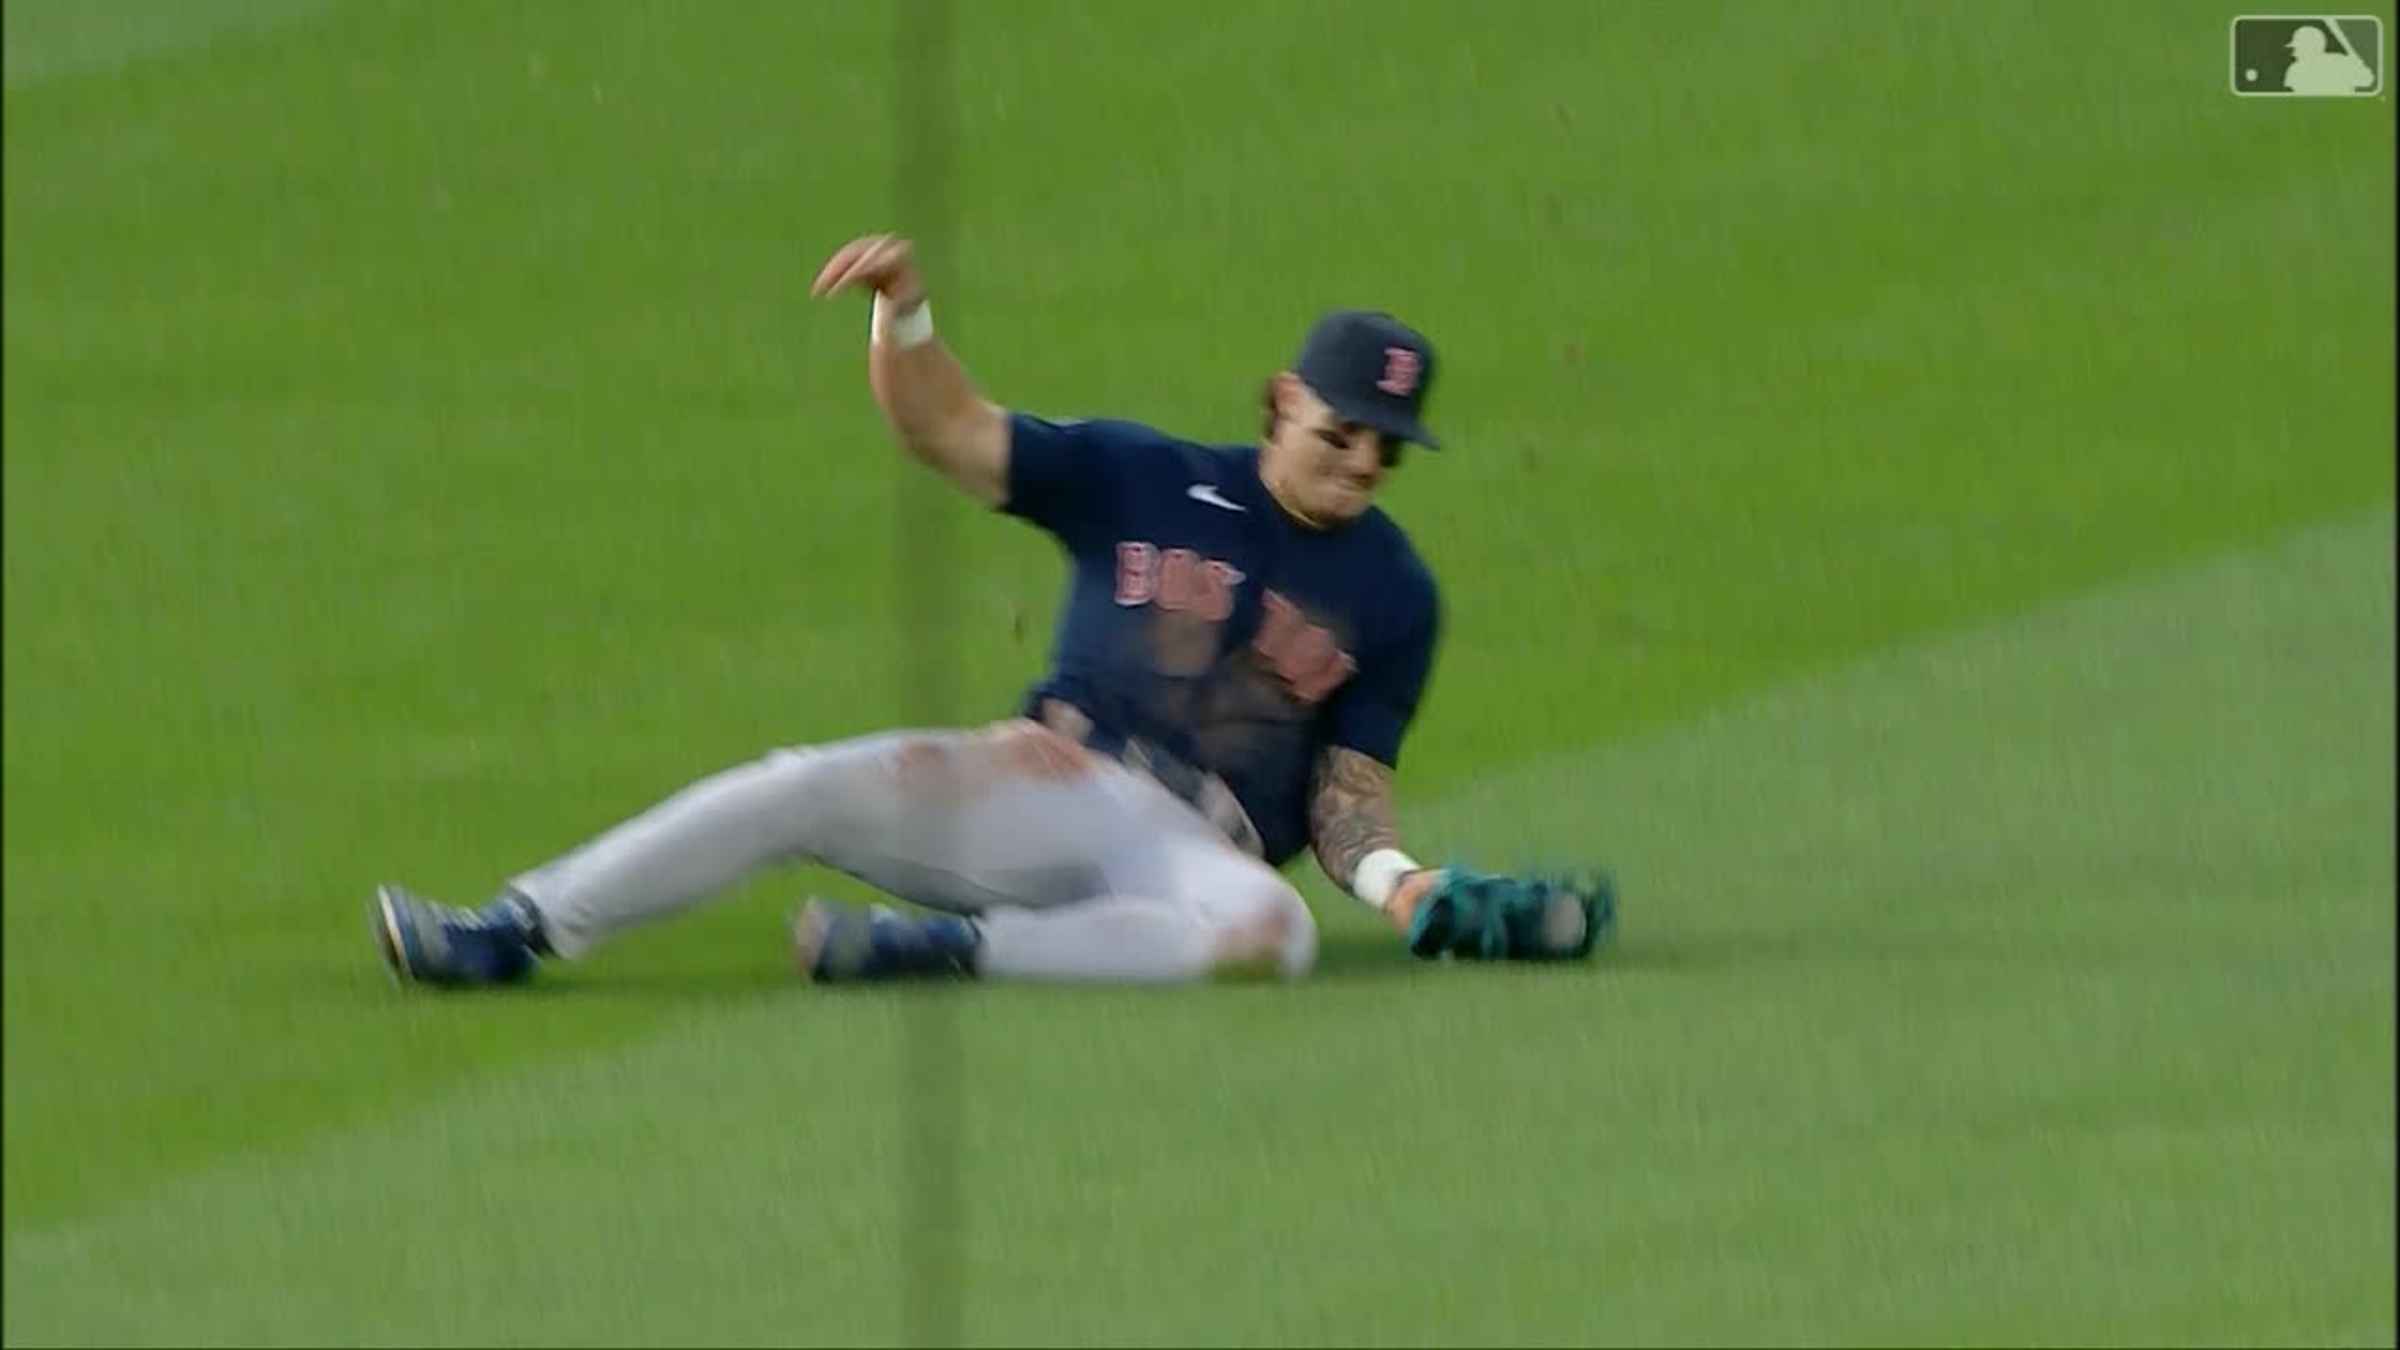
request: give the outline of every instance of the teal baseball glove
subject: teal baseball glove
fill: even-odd
[[[1420,958],[1542,961],[1584,959],[1611,934],[1615,921],[1614,884],[1604,872],[1578,875],[1547,874],[1519,877],[1479,872],[1453,863],[1414,911],[1408,938],[1409,949]]]

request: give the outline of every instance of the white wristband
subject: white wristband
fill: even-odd
[[[935,335],[929,301],[921,299],[905,312],[894,314],[885,296],[879,293],[874,300],[871,321],[871,339],[902,349],[914,348],[932,340]]]
[[[1398,849],[1385,848],[1373,851],[1360,861],[1354,873],[1350,888],[1353,894],[1366,903],[1378,909],[1386,909],[1399,879],[1407,873],[1421,869],[1421,865]]]

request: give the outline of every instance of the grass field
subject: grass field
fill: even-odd
[[[809,304],[806,279],[843,237],[894,222],[893,22],[882,6],[720,1],[476,4],[42,0],[5,9],[5,1339],[12,1344],[894,1343],[913,1334],[923,1034],[951,1024],[960,1053],[956,1318],[971,1343],[2392,1343],[2394,1302],[2394,128],[2390,103],[2232,98],[2223,14],[2178,5],[1635,4],[1229,3],[1178,17],[1148,4],[960,3],[956,222],[933,284],[962,356],[1004,402],[1245,439],[1257,386],[1326,305],[1388,306],[1432,333],[1446,360],[1433,417],[1452,449],[1411,460],[1387,498],[1444,581],[1450,636],[1402,775],[1405,832],[1420,853],[1609,863],[1625,889],[1618,947],[1571,972],[1419,967],[1310,872],[1327,946],[1321,979],[1291,988],[813,992],[787,978],[778,920],[800,889],[860,893],[820,873],[782,875],[505,997],[396,993],[365,940],[367,888],[393,876],[463,900],[702,774],[761,751],[914,720],[898,505],[924,486],[890,451],[864,387],[862,306]],[[948,502],[959,716],[998,716],[1037,670],[1061,573],[1045,540]]]

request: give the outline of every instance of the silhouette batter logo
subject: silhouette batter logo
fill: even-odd
[[[2231,73],[2233,93],[2246,96],[2318,97],[2371,97],[2383,92],[2383,27],[2377,15],[2351,16],[2245,16],[2234,18],[2231,33]]]

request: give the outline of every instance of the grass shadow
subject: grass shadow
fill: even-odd
[[[1315,978],[1346,982],[1421,976],[1427,963],[1412,955],[1394,935],[1377,932],[1334,932],[1324,934],[1320,940]]]

